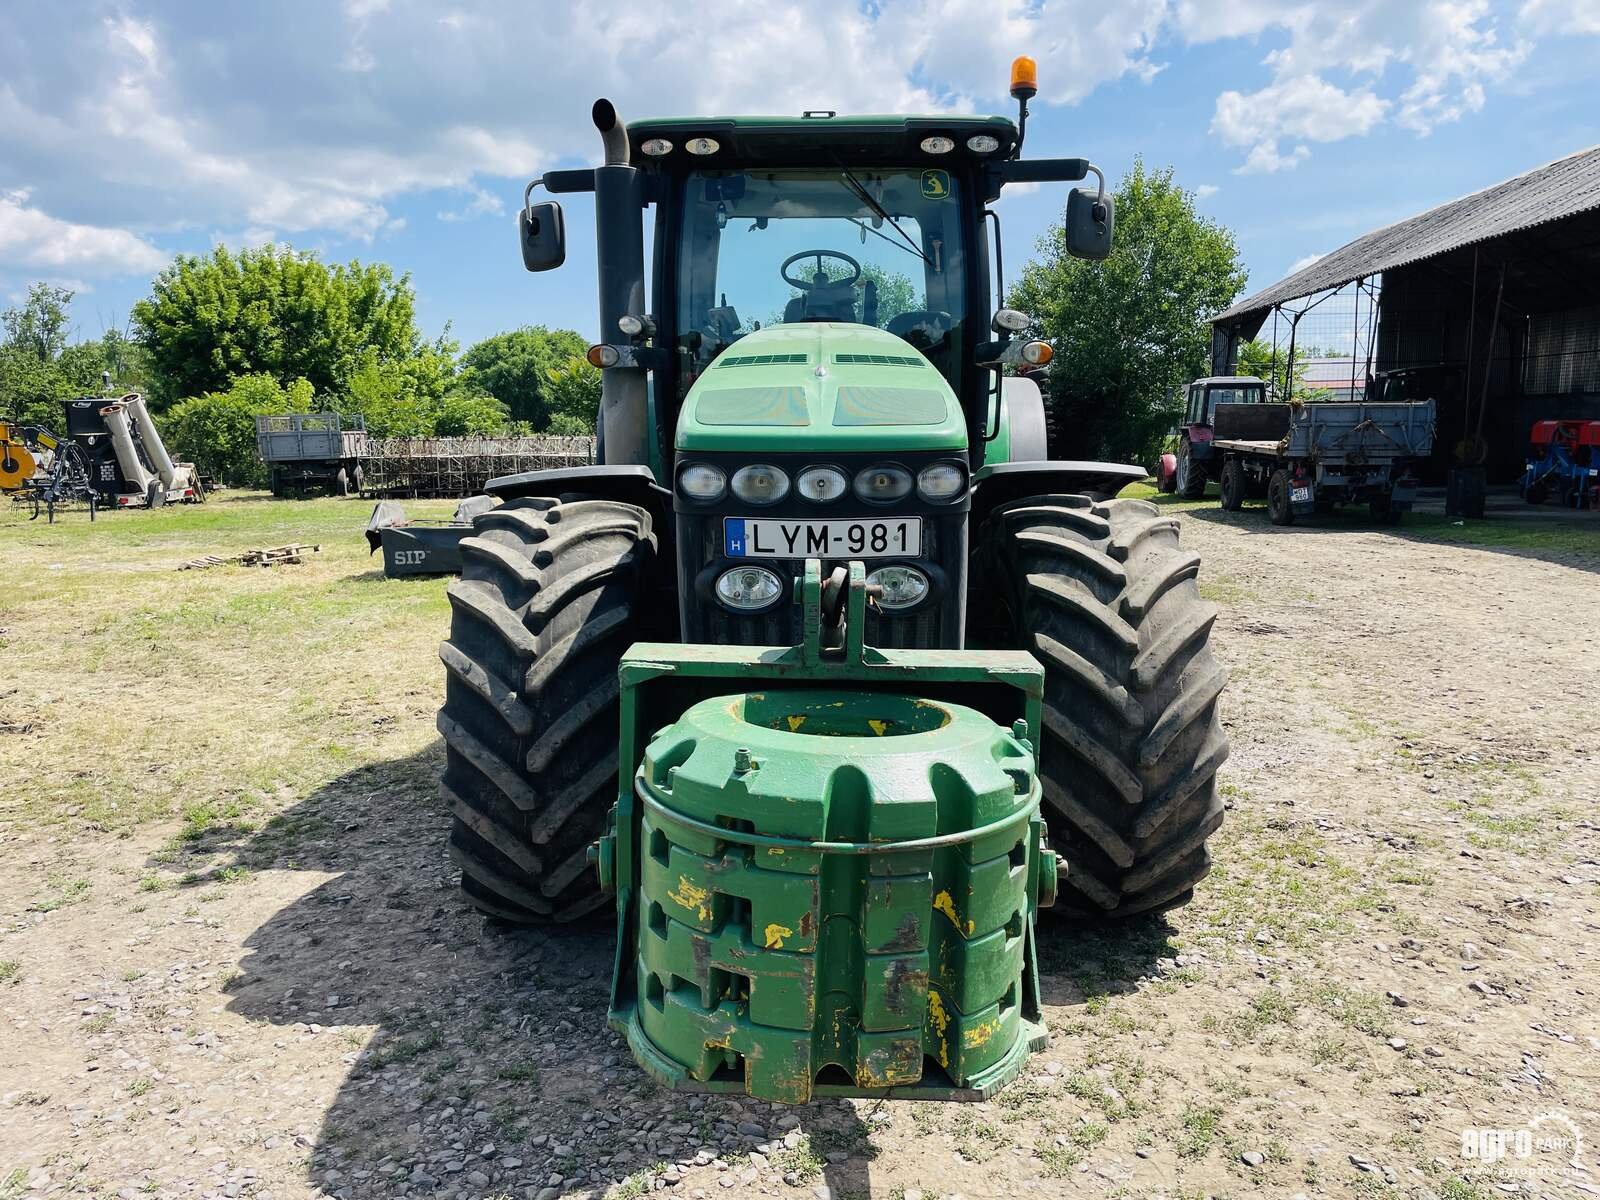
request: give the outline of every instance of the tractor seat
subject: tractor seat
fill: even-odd
[[[853,322],[858,320],[856,313],[856,290],[852,284],[815,289],[790,299],[785,306],[783,323],[818,322],[824,321]]]

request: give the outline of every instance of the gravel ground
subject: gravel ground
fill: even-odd
[[[1223,774],[1231,817],[1214,845],[1218,866],[1189,908],[1100,935],[1049,927],[1041,938],[1050,1047],[993,1103],[966,1106],[830,1101],[795,1109],[669,1093],[649,1083],[604,1023],[614,937],[610,927],[519,932],[478,918],[457,895],[434,783],[440,759],[426,693],[397,706],[369,698],[388,745],[412,747],[300,791],[285,787],[261,820],[209,822],[197,834],[159,820],[110,833],[63,822],[7,821],[0,872],[0,1197],[371,1197],[746,1196],[1393,1196],[1600,1195],[1600,978],[1596,958],[1600,853],[1593,799],[1600,748],[1600,555],[1445,545],[1343,523],[1278,531],[1258,513],[1183,512],[1185,542],[1205,555],[1204,591],[1222,610],[1214,639],[1234,678],[1223,700],[1234,753]],[[0,743],[10,791],[47,755],[91,775],[100,753],[139,757],[137,733],[91,753],[19,723]],[[1511,1131],[1499,1163],[1462,1155],[1484,1141],[1475,1129]],[[12,681],[19,712],[62,682]],[[263,708],[239,732],[248,741],[275,720]]]

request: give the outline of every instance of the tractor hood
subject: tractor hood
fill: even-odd
[[[958,401],[942,375],[912,345],[885,331],[861,324],[816,322],[778,325],[749,334],[729,346],[695,382],[680,413],[674,444],[679,451],[748,450],[796,451],[903,450],[963,450],[968,446],[964,417]]]

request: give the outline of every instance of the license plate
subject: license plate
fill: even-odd
[[[1292,502],[1311,502],[1312,498],[1311,489],[1307,487],[1299,487],[1291,489],[1291,498]]]
[[[795,521],[729,517],[724,519],[725,554],[729,557],[748,557],[852,559],[920,556],[922,545],[921,518],[914,517],[874,520]]]

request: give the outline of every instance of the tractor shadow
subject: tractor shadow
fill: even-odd
[[[411,757],[362,767],[333,780],[256,830],[238,824],[213,827],[196,849],[224,863],[191,883],[206,883],[220,871],[306,871],[330,877],[283,907],[244,939],[237,974],[226,987],[229,1012],[278,1027],[279,1061],[258,1066],[279,1087],[297,1059],[326,1064],[333,1046],[345,1045],[347,1070],[305,1151],[307,1183],[340,1200],[408,1192],[546,1199],[575,1192],[599,1196],[623,1180],[636,1195],[679,1163],[728,1164],[736,1196],[793,1175],[802,1195],[827,1182],[837,1195],[868,1194],[869,1128],[849,1103],[824,1100],[796,1110],[747,1099],[672,1093],[649,1080],[605,1021],[616,936],[611,916],[563,928],[527,929],[484,918],[466,903],[445,850],[450,818],[438,798],[441,742]]]

